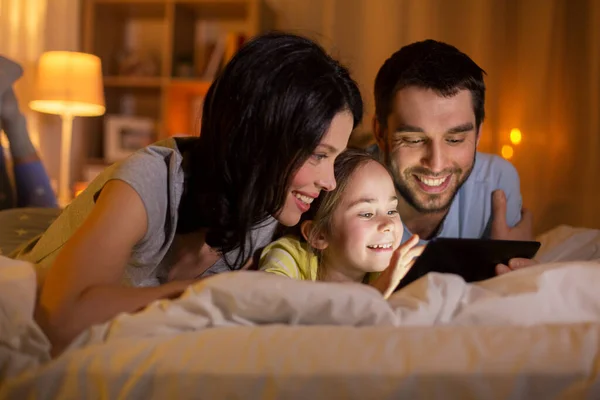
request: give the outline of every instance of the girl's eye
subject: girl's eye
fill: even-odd
[[[313,154],[312,157],[315,161],[320,161],[328,157],[327,156],[326,154]]]
[[[365,218],[371,218],[373,215],[373,213],[368,212],[366,213],[360,213],[359,216]]]
[[[388,215],[397,215],[398,213],[399,212],[395,209],[391,210],[389,210],[388,213]]]

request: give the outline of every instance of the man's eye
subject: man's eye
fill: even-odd
[[[389,210],[388,213],[388,215],[397,215],[398,213],[397,209],[392,209],[394,210]]]
[[[464,142],[464,139],[447,139],[447,142],[450,144],[458,144]]]
[[[403,141],[401,142],[411,145],[416,145],[420,144],[424,142],[424,139],[415,139],[405,138],[401,140]]]

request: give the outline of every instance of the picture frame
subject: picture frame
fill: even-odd
[[[136,151],[153,143],[156,137],[156,129],[154,120],[146,117],[138,117],[122,115],[109,115],[105,117],[104,142],[104,160],[108,163],[113,163],[124,159]]]

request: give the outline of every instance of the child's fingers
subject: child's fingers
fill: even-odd
[[[412,259],[410,262],[400,265],[395,272],[394,276],[393,285],[395,288],[400,282],[406,275],[410,270],[414,264],[416,260]]]
[[[425,248],[424,244],[420,246],[417,246],[412,248],[406,253],[405,258],[410,259],[420,256],[423,252]]]
[[[404,257],[408,252],[409,251],[418,244],[419,240],[419,239],[418,235],[413,235],[409,240],[402,244],[398,247],[397,252],[400,253],[401,257]]]

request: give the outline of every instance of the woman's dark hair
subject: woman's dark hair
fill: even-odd
[[[239,247],[239,253],[233,265],[225,258],[230,268],[237,269],[250,257],[250,231],[278,212],[284,204],[290,181],[294,174],[313,152],[322,139],[335,115],[346,110],[352,114],[355,127],[362,118],[363,106],[359,90],[346,68],[326,54],[321,47],[309,39],[295,35],[273,32],[256,37],[243,46],[226,66],[210,87],[205,98],[200,137],[180,146],[184,160],[185,186],[179,209],[178,233],[185,233],[207,228],[206,244],[224,254]]]

